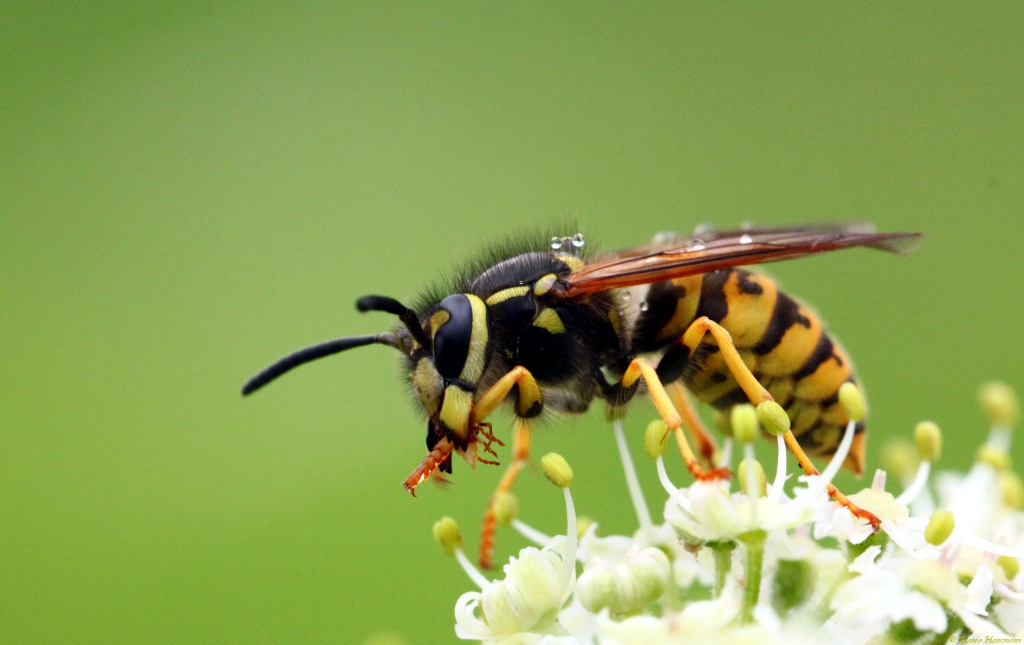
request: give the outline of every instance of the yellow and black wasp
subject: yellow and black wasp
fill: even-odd
[[[356,301],[359,311],[381,311],[396,315],[402,324],[390,332],[333,340],[298,351],[269,366],[246,383],[242,393],[247,395],[301,364],[359,346],[382,343],[401,351],[411,386],[427,417],[426,442],[428,455],[404,482],[410,492],[437,470],[451,474],[453,454],[491,464],[496,440],[486,419],[503,402],[509,400],[515,417],[511,463],[498,488],[507,491],[528,459],[531,423],[548,409],[571,414],[584,412],[598,398],[618,412],[636,396],[643,381],[661,417],[678,438],[686,465],[696,478],[724,475],[704,468],[679,430],[685,420],[709,466],[715,446],[694,412],[686,391],[723,412],[740,403],[776,400],[792,420],[785,440],[807,472],[816,472],[803,450],[820,457],[833,454],[848,420],[837,394],[843,382],[857,382],[848,358],[814,312],[780,290],[769,277],[738,268],[857,246],[906,254],[921,238],[917,233],[877,233],[864,223],[773,228],[746,228],[725,232],[703,231],[697,238],[660,235],[649,245],[591,257],[581,235],[505,244],[411,307],[385,296],[367,296]],[[864,422],[859,423],[845,466],[860,474],[864,464]],[[488,566],[493,545],[494,515],[488,508],[480,550],[481,564]],[[838,491],[829,488],[835,498],[848,504]]]

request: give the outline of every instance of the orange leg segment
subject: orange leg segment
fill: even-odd
[[[659,414],[669,428],[674,432],[684,461],[688,469],[697,480],[717,479],[730,476],[728,469],[717,469],[707,470],[697,460],[682,429],[682,419],[673,404],[654,368],[644,358],[635,358],[628,366],[621,380],[621,385],[628,388],[632,386],[639,378],[643,377],[651,397]]]
[[[836,502],[845,507],[856,517],[866,520],[877,530],[881,522],[879,518],[870,512],[862,509],[850,501],[846,496],[830,483],[827,488],[829,494]],[[802,468],[807,475],[816,475],[820,474],[802,449],[791,431],[787,431],[784,440]]]
[[[680,342],[687,347],[692,355],[706,334],[710,333],[717,343],[726,365],[737,382],[747,395],[752,404],[756,406],[763,402],[773,400],[772,396],[757,380],[738,353],[727,330],[706,317],[701,317],[692,323],[682,337]],[[834,486],[829,483],[828,490],[830,496],[856,516],[869,521],[876,529],[880,524],[880,520],[869,512],[856,506]],[[784,440],[804,471],[809,475],[819,474],[817,470],[799,444],[791,431],[787,431]]]
[[[667,385],[666,389],[670,398],[677,408],[697,447],[698,451],[705,461],[707,465],[713,467],[715,463],[714,459],[718,451],[717,443],[700,418],[694,406],[691,397],[682,384],[677,381]]]
[[[512,462],[508,467],[488,505],[484,518],[478,559],[481,567],[485,569],[491,569],[497,521],[494,505],[494,499],[498,494],[510,491],[520,472],[529,461],[529,451],[531,443],[531,425],[529,420],[519,418],[514,422],[512,449],[513,455]]]

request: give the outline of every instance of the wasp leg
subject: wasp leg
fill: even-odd
[[[763,402],[773,400],[772,396],[757,380],[738,353],[727,330],[706,317],[702,317],[694,321],[681,338],[680,344],[692,355],[706,334],[710,333],[717,343],[726,365],[737,382],[755,406]],[[833,484],[828,484],[828,494],[857,517],[867,520],[877,529],[880,525],[880,521],[876,516],[852,503]],[[787,445],[806,474],[815,476],[819,473],[797,441],[790,429],[784,438]]]
[[[512,460],[490,500],[484,518],[478,559],[481,567],[487,569],[491,568],[497,520],[494,505],[494,500],[498,494],[510,491],[520,472],[529,461],[529,450],[531,442],[531,424],[530,419],[539,415],[544,407],[540,389],[530,372],[521,366],[517,366],[504,376],[481,396],[474,405],[472,419],[474,423],[479,424],[507,397],[514,387],[519,387],[515,405],[516,419],[513,426]]]
[[[510,491],[520,472],[529,461],[529,450],[531,442],[531,422],[526,419],[517,418],[514,423],[512,449],[513,455],[512,462],[505,472],[489,502],[483,521],[478,559],[480,566],[485,569],[489,569],[493,566],[492,561],[496,532],[497,519],[494,502],[498,494]]]
[[[716,479],[730,476],[728,469],[717,469],[707,470],[700,464],[689,445],[682,428],[682,419],[673,404],[655,369],[644,358],[635,358],[630,363],[620,380],[614,387],[619,399],[634,393],[639,380],[642,376],[658,412],[668,427],[674,432],[684,461],[688,469],[695,478],[701,480]]]
[[[539,415],[543,406],[542,395],[538,384],[528,370],[521,366],[516,366],[489,388],[474,404],[472,415],[472,421],[478,424],[488,417],[502,402],[514,387],[518,386],[518,394],[515,409],[517,416],[524,418],[532,418]]]
[[[440,467],[449,460],[455,448],[447,438],[442,438],[428,454],[421,463],[405,480],[404,485],[406,490],[415,496],[415,488],[433,474]]]
[[[829,482],[827,489],[830,496],[839,504],[847,508],[854,516],[868,521],[877,532],[881,522],[877,516],[849,501],[847,497]],[[808,475],[816,475],[820,474],[816,467],[812,464],[795,437],[791,431],[787,431],[784,438],[787,445],[804,471]]]
[[[700,418],[693,404],[691,397],[682,384],[677,381],[667,384],[666,389],[671,399],[680,413],[686,426],[689,430],[700,454],[704,459],[707,465],[711,467],[715,467],[715,457],[719,451],[717,443]]]

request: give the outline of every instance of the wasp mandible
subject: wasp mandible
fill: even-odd
[[[866,223],[703,231],[698,238],[661,234],[650,244],[596,257],[584,251],[584,236],[507,243],[465,269],[444,288],[433,290],[411,308],[388,296],[366,296],[357,301],[358,310],[395,314],[402,324],[390,332],[333,340],[300,350],[272,364],[244,385],[245,396],[299,365],[355,347],[379,343],[400,350],[415,396],[427,416],[426,441],[428,455],[404,482],[410,493],[436,471],[451,473],[453,453],[470,462],[494,463],[496,439],[486,418],[506,400],[514,412],[512,461],[495,492],[508,491],[528,459],[531,424],[547,410],[570,414],[584,413],[595,399],[601,399],[619,415],[644,385],[659,414],[675,434],[688,469],[697,478],[728,476],[726,470],[705,468],[679,431],[684,419],[709,467],[716,446],[694,412],[686,391],[723,412],[740,403],[779,402],[792,421],[785,440],[807,474],[818,472],[805,453],[825,457],[834,453],[848,419],[837,395],[843,382],[858,384],[848,357],[814,312],[780,290],[769,277],[739,268],[857,246],[904,254],[915,248],[922,235],[915,233],[877,233]],[[860,421],[845,466],[859,474],[864,467],[865,428]],[[495,525],[493,508],[488,506],[480,549],[481,565],[490,565]],[[877,525],[876,517],[853,506],[832,486],[831,495]]]

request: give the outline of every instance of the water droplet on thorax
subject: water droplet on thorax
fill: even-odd
[[[577,233],[571,240],[573,246],[578,249],[584,246],[585,242],[584,236],[580,233]]]
[[[739,241],[742,244],[750,244],[753,242],[753,238],[749,235],[748,234],[744,234],[740,236]]]
[[[562,246],[562,242],[561,238],[553,237],[550,242],[551,248],[555,250],[560,250]]]
[[[624,301],[628,301],[631,299],[631,295],[629,291],[623,291],[621,294],[621,299]]]
[[[699,239],[694,239],[687,245],[687,251],[701,251],[706,249],[706,246],[703,240]]]
[[[646,300],[642,302],[641,301],[640,308],[639,306],[641,312],[645,312],[649,310],[649,306]]]

